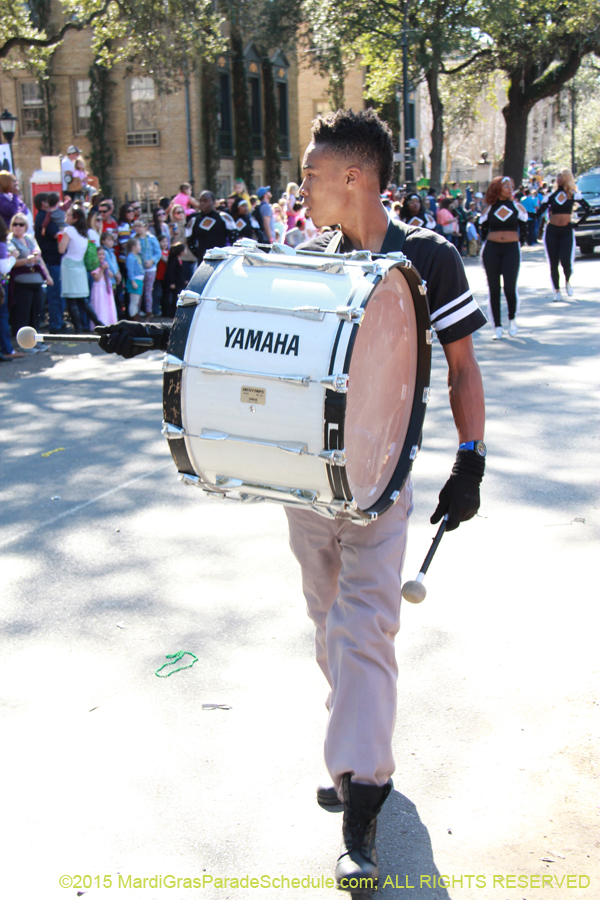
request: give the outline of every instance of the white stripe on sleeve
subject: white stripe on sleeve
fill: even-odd
[[[469,289],[457,298],[454,299],[437,310],[433,312],[430,316],[432,322],[436,320],[439,316],[445,313],[456,306],[472,294],[471,290]]]
[[[455,312],[438,321],[434,325],[436,332],[439,332],[466,317],[480,309],[477,303],[474,299],[472,301]]]

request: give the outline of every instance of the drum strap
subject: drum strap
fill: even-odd
[[[404,227],[396,227],[393,232],[391,243],[394,245],[391,249],[388,245],[388,251],[401,252],[407,235],[407,229]],[[341,246],[344,236],[341,231],[336,231],[328,244],[327,248],[323,251],[325,255],[332,255],[341,252]]]
[[[326,249],[322,252],[327,255],[332,255],[338,253],[341,244],[343,239],[343,234],[341,231],[337,231],[329,242]]]

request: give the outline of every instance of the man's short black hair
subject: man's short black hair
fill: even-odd
[[[385,191],[391,180],[393,168],[393,147],[392,134],[388,125],[382,121],[374,110],[369,108],[356,113],[351,109],[333,112],[324,117],[318,117],[312,124],[312,135],[315,145],[326,144],[336,153],[343,156],[349,160],[354,159],[372,166],[379,172],[380,192]]]

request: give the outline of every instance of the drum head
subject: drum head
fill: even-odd
[[[346,472],[349,485],[359,509],[365,510],[373,506],[386,490],[396,470],[409,428],[417,378],[418,338],[415,308],[411,290],[401,270],[392,268],[387,278],[376,286],[369,298],[362,322],[357,332],[350,363],[345,425]]]

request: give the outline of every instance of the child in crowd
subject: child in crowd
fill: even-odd
[[[88,185],[88,175],[83,158],[79,157],[74,164],[74,178],[79,178],[81,185],[81,191],[87,200],[90,201],[90,195],[94,192],[94,188]]]
[[[468,223],[466,229],[466,234],[468,245],[468,257],[475,257],[479,255],[479,237],[474,223],[475,219],[474,215],[470,214],[468,218]]]
[[[127,241],[126,248],[126,261],[127,279],[126,288],[129,295],[129,318],[137,321],[139,318],[140,307],[144,283],[144,275],[145,271],[141,256],[141,248],[140,241],[136,238],[131,238]]]
[[[109,265],[106,259],[106,252],[105,248],[101,246],[98,251],[98,258],[99,266],[91,272],[93,280],[90,303],[97,315],[105,325],[116,324],[117,320],[117,313],[115,305]]]
[[[176,205],[182,206],[187,215],[193,211],[191,210],[199,210],[199,203],[193,198],[191,184],[186,182],[180,185],[179,193],[173,198],[167,211],[171,212]]]
[[[127,314],[123,306],[122,277],[114,248],[116,240],[116,235],[114,231],[107,231],[102,233],[100,237],[101,245],[105,252],[105,259],[108,264],[113,294],[119,317],[122,312],[125,318]]]
[[[66,226],[66,213],[71,206],[73,201],[71,197],[68,197],[61,203],[59,194],[51,191],[48,195],[48,200],[49,208],[42,224],[41,233],[45,235],[47,227],[51,220],[57,225],[59,232],[56,237],[58,241]]]
[[[175,313],[175,306],[177,298],[180,292],[187,285],[187,280],[185,277],[182,256],[185,250],[185,244],[177,242],[170,247],[163,283],[163,295],[162,310],[164,316],[172,318]]]
[[[155,282],[153,292],[153,314],[156,316],[165,314],[163,309],[164,281],[169,254],[169,247],[170,241],[168,235],[164,235],[160,238],[159,243],[161,250],[161,258],[157,265]]]

